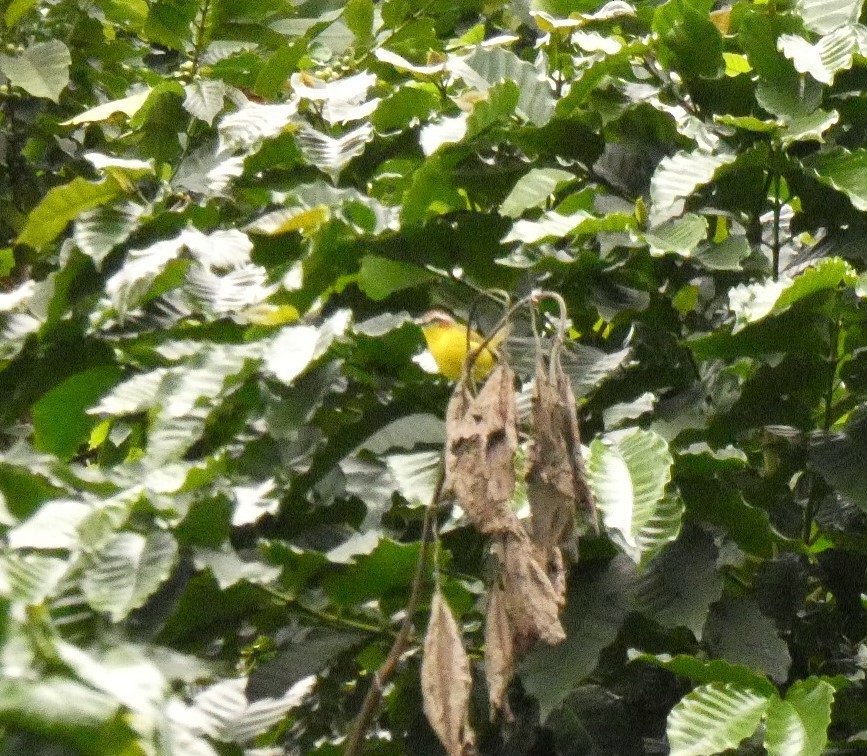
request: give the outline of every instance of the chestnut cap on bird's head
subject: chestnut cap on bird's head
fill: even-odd
[[[423,328],[432,326],[447,327],[455,326],[457,322],[453,316],[444,310],[438,309],[431,309],[420,316],[414,319],[414,323]]]

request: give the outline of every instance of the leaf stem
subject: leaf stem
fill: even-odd
[[[781,213],[780,188],[781,176],[778,167],[774,164],[773,171],[773,184],[774,194],[773,217],[772,267],[773,280],[777,281],[779,277],[780,249],[781,249],[780,236],[780,219]]]
[[[210,0],[203,0],[200,16],[196,25],[194,47],[192,61],[192,74],[191,78],[197,76],[199,69],[200,59],[206,45],[206,29],[207,19],[210,8]]]
[[[833,396],[835,387],[837,367],[839,358],[840,322],[836,319],[832,319],[829,325],[829,358],[828,356],[829,369],[828,380],[825,393],[824,402],[824,431],[829,431],[833,423]]]

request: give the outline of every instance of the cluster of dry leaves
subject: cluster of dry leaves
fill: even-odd
[[[506,695],[517,660],[538,640],[555,645],[566,637],[558,615],[565,602],[566,572],[563,553],[574,547],[576,528],[596,527],[595,505],[585,478],[573,391],[556,355],[537,363],[531,423],[532,442],[526,483],[531,509],[530,533],[517,517],[510,504],[516,486],[515,455],[518,445],[514,374],[506,364],[498,364],[476,396],[468,380],[459,382],[448,405],[445,490],[455,496],[474,526],[490,539],[497,565],[496,574],[489,587],[485,633],[485,667],[492,717],[509,714]],[[450,756],[468,755],[474,751],[474,737],[468,717],[471,682],[470,666],[458,625],[438,588],[433,597],[432,609],[423,651],[422,688],[425,713]]]

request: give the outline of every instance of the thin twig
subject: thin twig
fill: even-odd
[[[445,477],[443,472],[440,477],[430,504],[425,512],[421,536],[421,546],[408,602],[405,608],[405,614],[399,630],[386,658],[376,672],[346,742],[344,752],[345,756],[358,756],[361,752],[367,732],[378,710],[387,684],[394,672],[401,657],[408,648],[413,625],[413,616],[421,596],[421,591],[427,564],[427,543],[433,529],[432,522],[436,514],[444,488]]]
[[[777,282],[779,275],[780,251],[781,250],[780,237],[780,221],[782,205],[780,200],[781,178],[778,166],[775,165],[773,178],[774,188],[773,227],[772,262],[772,268],[773,280]]]

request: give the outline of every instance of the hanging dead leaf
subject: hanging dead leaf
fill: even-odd
[[[528,495],[530,501],[534,539],[549,559],[557,559],[550,555],[554,549],[574,542],[576,533],[576,506],[580,515],[577,529],[580,534],[591,528],[598,531],[595,503],[587,481],[581,450],[575,399],[569,380],[557,359],[549,370],[540,359],[536,369],[536,387],[532,410],[533,442],[530,453],[530,468],[527,475]]]
[[[473,397],[465,383],[459,382],[449,403],[446,419],[447,435],[445,460],[446,474],[446,488],[455,494],[471,522],[483,533],[488,535],[521,531],[522,527],[508,504],[515,488],[514,456],[517,446],[517,440],[514,375],[506,365],[499,364],[491,373],[478,395]]]
[[[565,633],[559,619],[560,600],[539,558],[537,549],[523,530],[520,534],[504,536],[496,549],[501,555],[501,575],[507,611],[512,624],[512,633],[517,653],[522,653],[529,649],[537,639],[550,645],[554,645],[565,639]]]
[[[514,673],[514,645],[504,592],[500,584],[496,581],[490,592],[485,625],[485,651],[484,658],[485,672],[488,689],[492,721],[501,710],[508,720],[512,718],[506,699],[506,694]]]
[[[433,597],[430,619],[424,643],[421,676],[424,712],[449,756],[466,756],[474,752],[474,734],[467,719],[471,687],[471,677],[468,657],[464,648],[460,629],[438,588]]]

